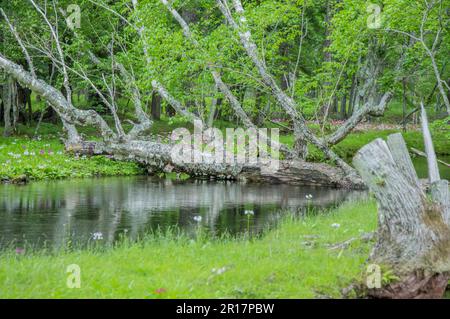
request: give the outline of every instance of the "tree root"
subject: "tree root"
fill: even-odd
[[[439,273],[428,274],[424,271],[416,271],[405,276],[400,280],[394,283],[389,284],[379,289],[370,289],[367,291],[367,295],[372,298],[383,299],[389,298],[390,299],[439,299],[443,297],[447,288],[450,277],[450,273],[438,274]]]

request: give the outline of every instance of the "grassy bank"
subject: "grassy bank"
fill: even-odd
[[[413,147],[424,151],[423,136],[420,131],[413,131],[403,132],[400,130],[369,130],[364,132],[354,132],[350,134],[342,141],[333,147],[333,150],[342,158],[350,162],[357,151],[367,144],[378,138],[386,139],[388,135],[401,132],[408,147]],[[450,155],[450,139],[447,131],[434,130],[436,131],[432,131],[432,135],[436,153],[439,156],[446,156]],[[309,151],[308,160],[319,162],[326,161],[323,152],[322,152],[312,145],[309,145]],[[293,145],[293,136],[291,135],[280,136],[280,140],[288,145]]]
[[[376,208],[372,201],[345,205],[329,213],[297,219],[286,217],[277,229],[269,231],[260,239],[203,239],[194,240],[174,235],[152,235],[138,243],[123,243],[114,248],[108,248],[102,251],[96,249],[67,252],[51,253],[22,251],[18,254],[13,247],[0,255],[0,298],[213,298],[278,298],[341,297],[340,289],[361,277],[371,244],[357,240],[347,249],[330,249],[328,245],[335,244],[374,230],[376,226]],[[66,267],[71,264],[78,264],[81,270],[81,289],[69,289],[66,285],[67,278]]]
[[[64,153],[64,146],[58,139],[50,137],[45,137],[40,140],[31,140],[27,138],[19,137],[12,137],[10,138],[0,138],[0,181],[12,181],[52,179],[76,177],[113,176],[142,174],[143,170],[137,165],[133,163],[115,161],[103,156],[85,157],[87,156],[75,156]]]

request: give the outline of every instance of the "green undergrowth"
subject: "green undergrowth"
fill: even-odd
[[[57,138],[44,138],[40,140],[32,140],[22,137],[12,137],[10,138],[0,138],[0,180],[4,181],[27,180],[38,180],[49,179],[107,176],[135,175],[143,173],[143,169],[136,164],[128,162],[115,161],[103,156],[75,156],[64,152],[64,146]]]

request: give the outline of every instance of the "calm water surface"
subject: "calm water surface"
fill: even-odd
[[[197,234],[200,229],[213,235],[250,233],[257,234],[271,226],[275,226],[280,217],[291,212],[302,214],[311,208],[322,208],[333,207],[346,200],[367,197],[367,192],[300,186],[278,185],[248,185],[230,182],[176,181],[146,177],[119,177],[115,178],[81,179],[40,182],[35,182],[25,186],[7,185],[0,185],[0,249],[30,245],[34,247],[61,247],[70,242],[82,246],[91,242],[96,238],[98,242],[111,244],[122,236],[135,239],[149,232],[161,229],[175,228],[192,235]],[[422,179],[427,176],[426,160],[418,157],[413,160],[419,175]],[[450,179],[450,169],[440,164],[441,178]],[[312,195],[312,199],[307,199],[306,195]],[[450,160],[447,156],[445,162]]]
[[[163,230],[172,227],[176,227],[189,234],[195,234],[201,228],[215,235],[226,233],[239,234],[249,231],[253,234],[258,233],[277,222],[288,210],[301,214],[309,207],[323,208],[337,205],[347,199],[365,196],[365,192],[308,187],[301,187],[282,185],[248,185],[228,182],[176,181],[146,177],[121,177],[117,178],[84,179],[43,182],[35,182],[25,186],[0,185],[0,246],[17,247],[23,245],[60,247],[69,241],[82,245],[96,238],[105,243],[111,243],[124,235],[134,239],[158,228]],[[312,199],[307,199],[305,195],[312,195]]]

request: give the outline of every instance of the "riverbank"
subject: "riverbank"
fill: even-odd
[[[78,157],[65,153],[63,144],[55,135],[58,130],[57,126],[47,125],[39,140],[31,140],[25,135],[7,138],[0,137],[0,181],[21,183],[34,180],[53,179],[77,177],[112,176],[125,176],[145,174],[145,170],[135,163],[115,161],[103,156],[88,157],[84,156]],[[351,134],[340,143],[333,147],[337,154],[349,162],[357,151],[363,146],[377,138],[385,138],[390,134],[398,132],[398,130],[375,130],[358,131]],[[436,130],[433,134],[433,140],[438,158],[450,156],[450,141],[448,137],[448,132]],[[409,131],[403,134],[408,146],[423,150],[423,139],[420,131]],[[169,134],[171,130],[181,125],[180,123],[170,124],[162,121],[155,123],[155,129],[163,136]],[[323,153],[310,145],[308,160],[314,162],[326,162]],[[292,145],[294,138],[290,135],[281,135],[280,140],[288,145]],[[446,168],[445,176],[450,176],[450,169]],[[24,127],[24,133],[29,133]]]
[[[361,236],[376,229],[376,206],[373,200],[355,203],[347,203],[335,210],[298,219],[287,216],[276,229],[269,231],[259,239],[234,238],[209,239],[202,236],[195,240],[172,233],[151,235],[137,243],[124,242],[113,248],[52,252],[32,252],[15,247],[0,255],[0,298],[305,298],[342,297],[341,290],[356,280],[361,280],[365,270],[365,263],[374,242],[360,240]],[[67,267],[73,263],[80,267],[81,288],[67,288]],[[333,247],[352,238],[359,238],[346,247]]]

